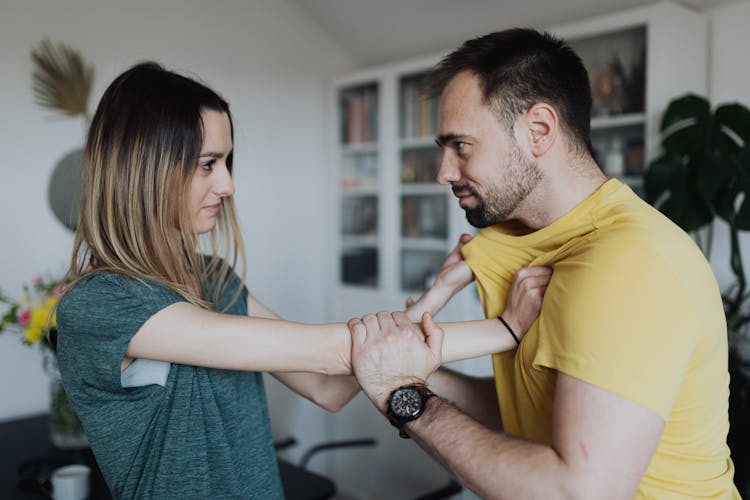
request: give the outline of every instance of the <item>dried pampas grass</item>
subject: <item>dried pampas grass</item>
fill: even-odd
[[[57,111],[70,116],[82,115],[88,119],[88,102],[93,80],[94,72],[93,66],[85,64],[80,53],[61,43],[53,44],[50,40],[45,38],[39,45],[31,49],[31,57],[35,67],[32,73],[32,89],[36,103],[43,107]]]

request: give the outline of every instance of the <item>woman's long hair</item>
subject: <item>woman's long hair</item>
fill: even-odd
[[[167,70],[152,62],[137,64],[116,78],[104,93],[92,121],[87,140],[81,204],[70,269],[71,276],[77,280],[95,271],[107,271],[158,282],[178,293],[190,302],[206,307],[212,302],[215,309],[229,282],[229,272],[240,265],[243,284],[245,271],[245,254],[232,195],[223,199],[215,228],[203,236],[194,233],[187,205],[191,180],[197,168],[203,137],[202,110],[212,110],[226,113],[232,125],[228,104],[219,95],[201,83]],[[238,286],[236,292],[224,309],[236,301],[243,286]],[[213,293],[207,298],[202,290],[204,282]],[[227,165],[231,172],[232,165],[228,158]]]

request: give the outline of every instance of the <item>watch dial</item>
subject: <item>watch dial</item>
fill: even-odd
[[[422,400],[421,396],[417,390],[412,388],[405,388],[396,392],[392,398],[391,405],[393,412],[400,417],[411,417],[419,414],[422,408]]]

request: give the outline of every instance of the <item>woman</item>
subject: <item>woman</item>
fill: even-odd
[[[86,429],[95,457],[115,498],[282,498],[261,372],[269,371],[290,388],[333,412],[348,402],[359,390],[350,368],[350,334],[345,324],[305,325],[282,320],[248,293],[243,280],[233,272],[238,265],[244,269],[244,253],[233,202],[233,130],[228,104],[208,87],[152,63],[141,63],[122,74],[108,87],[97,109],[87,139],[83,195],[70,272],[77,281],[58,305],[58,355],[65,387]],[[445,325],[444,359],[447,361],[514,348],[515,342],[495,320]],[[460,256],[460,243],[448,258],[434,286],[409,309],[410,318],[417,321],[423,313],[436,313],[446,300],[473,278]],[[505,312],[505,318],[519,333],[525,332],[537,314],[549,273],[518,281],[516,298],[536,292],[536,298]],[[424,314],[423,329],[437,328],[428,315]]]

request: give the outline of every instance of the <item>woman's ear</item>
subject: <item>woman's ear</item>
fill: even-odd
[[[524,122],[528,142],[529,152],[536,158],[540,157],[547,153],[557,139],[559,128],[558,116],[554,108],[550,105],[546,103],[536,103],[524,113],[522,114],[521,118]]]

